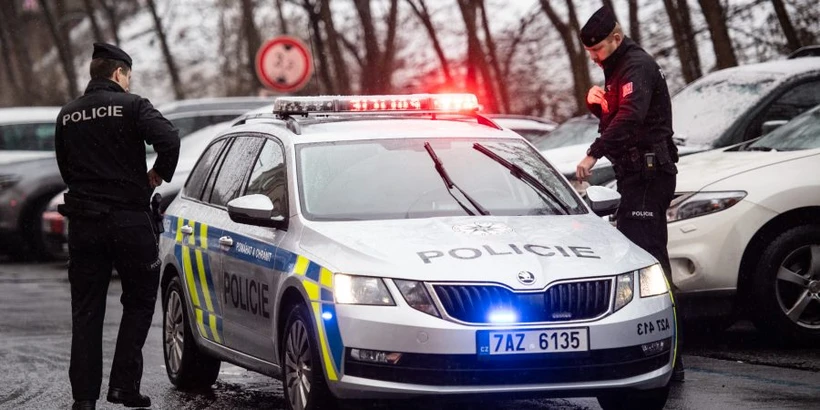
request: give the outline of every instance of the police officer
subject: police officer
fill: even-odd
[[[595,86],[588,91],[587,102],[589,110],[600,119],[599,128],[600,136],[591,144],[586,157],[577,165],[576,176],[580,182],[588,179],[597,160],[605,156],[613,163],[616,174],[618,190],[623,197],[616,216],[618,229],[633,242],[654,256],[660,263],[674,291],[667,248],[667,232],[666,211],[675,193],[678,154],[673,139],[671,101],[664,75],[657,63],[641,47],[625,36],[612,11],[603,6],[593,14],[580,33],[581,41],[593,61],[604,69],[605,89]],[[684,376],[682,361],[678,358],[673,376],[673,380],[683,380]]]
[[[64,106],[57,119],[55,143],[60,172],[69,189],[60,210],[69,219],[69,275],[72,303],[72,334],[70,376],[74,401],[73,409],[94,409],[99,396],[102,376],[102,334],[107,292],[113,265],[121,278],[123,312],[109,382],[107,401],[131,407],[150,407],[150,398],[139,393],[142,370],[142,350],[153,316],[159,282],[158,233],[149,203],[151,193],[163,180],[170,181],[176,167],[179,151],[178,130],[156,110],[147,99],[129,93],[132,59],[122,50],[110,44],[95,43],[90,68],[91,78],[84,95]],[[147,171],[145,143],[152,144],[158,155],[152,169]]]

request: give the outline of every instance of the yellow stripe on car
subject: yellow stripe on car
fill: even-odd
[[[197,326],[200,332],[201,336],[205,337],[207,339],[211,339],[208,337],[208,333],[204,325],[203,313],[201,309],[197,308],[195,308]]]
[[[212,333],[214,337],[214,341],[221,344],[222,342],[220,337],[219,334],[217,326],[217,319],[215,315],[210,313],[209,317],[210,327]]]
[[[186,246],[182,246],[183,269],[185,273],[190,295],[193,303],[196,308],[198,308],[201,306],[198,294],[196,287],[190,253],[190,249]]]
[[[333,277],[332,272],[325,268],[321,268],[320,275],[320,281],[321,285],[326,287],[328,288],[332,288],[332,281]]]
[[[326,340],[324,328],[321,318],[321,312],[320,303],[316,302],[312,302],[312,305],[319,335],[318,336],[321,346],[321,350],[325,369],[329,380],[333,381],[337,381],[338,377],[333,363],[330,356],[330,351]]]
[[[303,276],[305,275],[309,264],[309,260],[306,258],[298,254],[294,269],[294,273]]]
[[[201,222],[200,227],[200,237],[201,247],[204,249],[208,249],[208,225]]]
[[[201,288],[203,292],[203,296],[208,312],[215,313],[210,293],[206,276],[205,268],[202,251],[196,250],[195,252],[199,281]]]

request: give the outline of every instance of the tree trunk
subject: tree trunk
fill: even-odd
[[[250,94],[255,94],[260,89],[264,87],[256,74],[256,55],[261,46],[261,37],[258,29],[255,23],[254,18],[255,12],[252,0],[241,0],[242,14],[242,33],[245,40],[245,44],[247,53],[246,58],[247,69],[251,79],[249,86]]]
[[[93,35],[96,42],[104,42],[105,40],[95,15],[94,7],[91,0],[83,0],[84,7],[89,19],[91,23]]]
[[[288,35],[289,29],[288,22],[284,14],[283,7],[283,0],[276,0],[276,9],[278,20],[279,20],[280,30],[283,35]]]
[[[697,46],[694,41],[694,36],[691,25],[691,20],[689,16],[689,10],[685,0],[664,0],[664,4],[670,21],[676,46],[681,64],[682,74],[686,83],[690,83],[701,76],[702,74]]]
[[[322,0],[320,7],[320,12],[327,37],[327,43],[333,62],[335,78],[339,94],[346,95],[351,94],[349,74],[347,70],[347,66],[339,42],[339,35],[335,28],[330,7],[330,0]]]
[[[151,12],[155,27],[162,51],[171,79],[176,99],[180,100],[185,98],[185,94],[179,77],[179,72],[178,70],[172,54],[167,43],[167,38],[163,28],[162,23],[158,14],[154,0],[147,0],[147,3]]]
[[[20,104],[28,105],[23,102],[23,97],[22,88],[18,78],[17,77],[13,63],[13,53],[10,46],[11,42],[9,33],[8,32],[8,24],[5,18],[5,14],[0,9],[0,55],[7,56],[1,60],[3,60],[3,64],[6,75],[6,79],[12,91],[12,97],[11,99],[15,105]]]
[[[612,0],[602,0],[603,6],[608,7],[612,12],[616,19],[616,21],[620,21],[617,16],[616,10]]]
[[[21,95],[21,102],[26,105],[30,105],[39,99],[40,83],[35,81],[33,70],[31,68],[33,64],[30,53],[27,51],[29,46],[29,40],[24,31],[17,16],[17,10],[14,2],[0,2],[0,14],[2,14],[3,26],[7,31],[9,44],[7,49],[13,53],[13,59],[16,64],[17,72],[19,74],[21,91],[25,90]]]
[[[104,11],[108,18],[109,26],[111,32],[115,43],[118,47],[120,44],[120,40],[118,32],[119,30],[119,18],[117,14],[117,9],[116,2],[109,3],[110,0],[100,0],[100,3]]]
[[[375,93],[380,87],[383,78],[379,78],[379,74],[382,72],[379,66],[381,61],[381,52],[378,45],[378,39],[373,20],[370,0],[354,0],[354,4],[361,21],[363,31],[365,46],[365,66],[361,76],[361,93],[366,95]]]
[[[497,96],[494,91],[493,86],[493,81],[489,66],[486,61],[486,57],[482,46],[478,36],[477,18],[478,0],[458,0],[459,5],[465,25],[468,42],[468,58],[469,66],[473,68],[472,79],[468,78],[468,87],[475,87],[475,89],[483,89],[485,105],[487,111],[493,113],[498,112],[498,107]],[[478,74],[481,78],[481,87],[479,87],[478,80]]]
[[[801,42],[791,21],[790,17],[783,1],[784,0],[772,0],[773,5],[778,19],[787,41],[788,50],[793,52],[802,46]]]
[[[380,77],[383,81],[380,92],[384,94],[390,94],[392,91],[392,78],[394,70],[394,64],[396,49],[396,36],[398,21],[398,0],[391,0],[387,21],[387,35],[384,50],[381,56],[380,67],[381,65],[381,73]]]
[[[70,99],[74,99],[78,96],[77,77],[73,61],[73,54],[70,40],[61,29],[52,11],[48,0],[40,0],[40,4],[43,12],[46,18],[48,27],[52,37],[54,45],[57,49],[67,81],[67,94]]]
[[[572,69],[576,107],[575,115],[579,115],[586,110],[586,95],[591,85],[591,81],[586,60],[585,52],[576,41],[579,29],[575,28],[579,25],[575,13],[574,6],[571,0],[566,0],[570,11],[570,21],[566,23],[562,21],[550,4],[549,0],[540,0],[542,8],[559,33],[565,46]]]
[[[439,40],[428,9],[424,0],[418,0],[418,4],[412,0],[406,0],[415,14],[419,19],[424,27],[433,44],[434,49],[439,60],[445,80],[448,84],[452,84],[453,79],[450,71],[449,64]]]
[[[629,33],[632,40],[639,44],[641,43],[640,24],[638,14],[639,7],[638,0],[628,0],[629,8],[629,24],[630,28]]]
[[[725,11],[719,1],[709,0],[699,0],[700,5],[708,26],[710,33],[716,58],[716,69],[722,69],[739,65],[731,42],[726,24],[726,16]]]
[[[524,39],[524,35],[530,26],[535,20],[540,13],[534,12],[528,17],[524,17],[520,19],[516,33],[513,37],[507,53],[504,59],[504,63],[502,77],[504,78],[508,78],[511,72],[512,63],[517,52],[518,48]]]
[[[324,92],[328,94],[336,94],[335,85],[331,76],[329,66],[325,57],[325,47],[324,40],[321,34],[321,15],[316,11],[317,7],[308,0],[303,0],[302,6],[308,14],[310,25],[312,32],[311,36],[315,47],[315,52],[316,58],[313,60],[318,61],[317,68],[320,80],[324,83],[325,88]]]
[[[495,84],[501,101],[503,112],[506,113],[510,112],[510,103],[506,78],[502,74],[495,43],[490,29],[484,0],[479,0],[479,7],[481,12],[483,29],[486,43],[490,59],[490,63],[494,73],[495,79]]]

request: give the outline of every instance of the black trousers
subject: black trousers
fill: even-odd
[[[155,308],[159,281],[158,238],[149,212],[116,211],[94,217],[72,215],[69,219],[69,274],[72,302],[72,332],[71,359],[69,372],[74,400],[99,400],[102,377],[102,336],[108,286],[114,266],[121,278],[122,290],[121,300],[123,310],[109,382],[109,386],[132,391],[139,391],[143,362],[142,351],[151,323]]]
[[[668,236],[666,212],[674,196],[676,184],[676,174],[657,169],[654,176],[650,177],[637,173],[623,177],[619,177],[617,182],[618,190],[622,197],[620,206],[617,213],[617,229],[634,243],[655,257],[660,263],[667,277],[671,288],[675,291],[667,248]]]

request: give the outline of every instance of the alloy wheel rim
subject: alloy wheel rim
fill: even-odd
[[[178,373],[181,365],[182,353],[184,345],[184,333],[182,303],[178,291],[172,291],[169,296],[165,320],[165,345],[167,361],[167,366],[172,373]]]
[[[783,314],[798,326],[811,330],[820,330],[820,244],[813,244],[800,247],[788,254],[781,264],[776,275],[775,292],[779,306]]]
[[[297,320],[291,325],[287,338],[284,357],[285,371],[285,388],[287,389],[289,401],[292,409],[297,410],[302,410],[306,408],[308,399],[310,393],[312,376],[312,360],[309,343],[307,329],[302,321]]]

